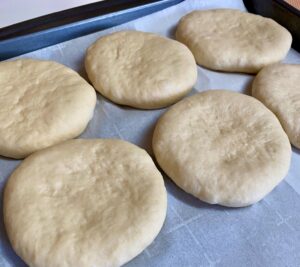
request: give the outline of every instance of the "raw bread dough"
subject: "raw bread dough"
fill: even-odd
[[[290,140],[293,145],[300,148],[300,65],[278,64],[274,64],[262,69],[256,77],[252,86],[252,95],[265,104],[269,109],[273,111],[280,121]]]
[[[269,64],[277,62],[283,59],[290,48],[292,39],[291,35],[287,30],[271,19],[231,9],[215,9],[217,10],[194,11],[185,16],[181,19],[177,28],[176,35],[177,40],[187,45],[193,53],[198,64],[214,70],[237,72],[256,73],[263,67]]]
[[[122,31],[105,36],[101,38],[88,49],[85,62],[86,69],[89,79],[97,90],[106,97],[119,104],[145,109],[160,108],[172,104],[180,99],[191,90],[197,79],[197,68],[194,57],[187,47],[176,41],[150,33],[135,31]]]
[[[160,118],[155,130],[153,140],[153,149],[158,163],[173,181],[187,192],[204,201],[213,204],[220,204],[225,206],[238,207],[250,205],[260,200],[267,194],[284,178],[288,171],[291,155],[291,145],[276,116],[259,101],[252,97],[224,90],[211,90],[187,98],[174,105]]]
[[[0,63],[0,155],[15,158],[22,158],[30,154],[35,151],[77,136],[83,132],[92,116],[96,101],[96,94],[94,89],[82,78],[74,71],[60,64],[49,61],[43,61],[28,59],[20,59],[22,60],[9,61]]]
[[[159,232],[163,224],[166,214],[167,199],[163,179],[149,155],[143,150],[132,144],[120,140],[100,139],[73,140],[36,152],[29,157],[14,171],[7,184],[4,195],[4,220],[9,238],[16,252],[31,267],[81,267],[102,266],[109,267],[122,265],[143,251],[153,240]]]

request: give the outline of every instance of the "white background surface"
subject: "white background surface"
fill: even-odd
[[[95,2],[98,2],[102,0],[0,0],[0,28],[37,17],[48,14],[75,7]]]
[[[186,193],[175,185],[169,178],[165,177],[165,182],[168,194],[168,209],[165,223],[160,233],[151,245],[142,253],[126,265],[126,267],[206,267],[210,266],[223,267],[300,267],[300,150],[293,149],[291,165],[288,175],[270,194],[257,204],[244,208],[226,208],[219,206],[206,204]],[[99,37],[118,30],[131,29],[152,32],[174,38],[174,30],[180,18],[188,12],[197,9],[223,8],[227,7],[244,10],[242,0],[188,0],[178,5],[140,19],[109,29],[26,54],[25,57],[55,60],[72,68],[85,77],[83,62],[86,49]],[[166,109],[152,110],[139,110],[114,104],[97,94],[98,99],[93,118],[81,138],[120,138],[136,144],[144,148],[151,154],[151,138],[156,121]],[[193,90],[192,94],[206,90],[219,89],[227,89],[248,94],[254,75],[214,72],[198,66],[198,80]],[[22,267],[26,266],[14,253],[7,239],[0,212],[0,267]],[[0,191],[2,192],[7,179],[20,161],[0,158]],[[300,54],[291,48],[285,62],[300,63]]]

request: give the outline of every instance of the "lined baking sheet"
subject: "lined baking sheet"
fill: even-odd
[[[206,204],[184,192],[176,186],[165,176],[165,182],[168,193],[168,209],[166,221],[161,232],[152,244],[141,254],[126,265],[128,267],[188,267],[211,266],[237,267],[244,266],[300,266],[300,150],[293,149],[292,161],[289,173],[283,182],[277,187],[262,201],[250,207],[235,209],[226,208],[219,206]],[[245,10],[243,2],[238,0],[188,0],[178,5],[148,16],[117,27],[66,42],[30,53],[22,57],[54,60],[71,67],[85,77],[83,62],[86,48],[99,37],[118,30],[129,29],[151,32],[174,38],[174,29],[180,17],[195,9],[225,8],[233,8]],[[151,139],[156,120],[166,109],[150,111],[133,109],[116,105],[105,99],[98,94],[98,100],[93,119],[81,138],[111,137],[119,138],[132,142],[144,148],[151,154]],[[240,92],[248,93],[254,76],[249,75],[214,72],[198,66],[198,80],[192,92],[214,89],[229,89]],[[14,253],[6,237],[1,213],[0,228],[0,266],[7,267],[13,267],[26,266]],[[2,194],[6,180],[20,161],[0,158],[0,188]],[[300,63],[300,56],[293,48],[289,53],[285,61],[291,63]]]

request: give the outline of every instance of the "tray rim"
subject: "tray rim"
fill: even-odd
[[[1,38],[1,29],[0,32],[0,61],[4,60],[30,52],[49,46],[66,41],[108,28],[122,24],[129,21],[161,10],[168,7],[178,4],[185,0],[117,0],[118,2],[125,3],[129,1],[136,4],[138,1],[138,5],[132,6],[128,8],[121,8],[119,7],[113,11],[109,9],[101,15],[94,16],[90,16],[85,19],[77,19],[70,23],[58,25],[54,27],[49,27],[45,29],[23,34],[15,34],[9,38]],[[89,9],[95,5],[93,4],[109,3],[113,2],[116,3],[115,0],[106,0],[108,1],[98,2],[86,5]],[[61,11],[57,13],[64,14],[65,11]],[[39,20],[45,16],[43,16],[38,18]],[[76,7],[75,9],[82,8],[80,7]],[[55,13],[48,15],[51,16]]]

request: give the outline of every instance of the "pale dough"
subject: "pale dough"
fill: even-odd
[[[283,59],[286,55],[290,48],[292,40],[291,34],[287,30],[271,19],[265,18],[261,16],[247,13],[231,9],[214,9],[216,10],[194,11],[181,18],[176,31],[176,39],[187,45],[193,53],[198,64],[214,70],[234,72],[256,73],[263,67],[269,64],[277,62]]]
[[[265,104],[269,109],[273,111],[280,121],[290,140],[293,145],[300,148],[300,65],[282,64],[274,64],[262,69],[256,77],[252,86],[252,95]]]
[[[122,31],[102,37],[97,41],[88,49],[85,61],[86,70],[89,78],[96,89],[98,91],[106,97],[116,103],[144,109],[149,109],[160,108],[172,104],[180,99],[191,90],[197,79],[197,68],[194,57],[187,47],[176,41],[150,33],[135,31]]]
[[[159,120],[154,132],[153,141],[153,149],[158,163],[166,173],[176,184],[187,192],[204,201],[213,204],[219,204],[234,207],[238,207],[250,205],[260,200],[267,194],[284,178],[288,171],[291,157],[291,145],[276,116],[255,98],[241,94],[224,90],[210,90],[187,98],[172,106]]]
[[[14,249],[21,258],[31,267],[90,267],[94,266],[111,267],[122,265],[143,251],[153,240],[159,232],[163,224],[166,215],[167,197],[163,179],[149,155],[143,150],[134,145],[121,140],[103,139],[76,139],[37,152],[26,158],[10,177],[6,186],[4,196],[4,220],[9,239]]]
[[[37,150],[44,148],[68,139],[74,138],[83,132],[92,116],[96,101],[96,94],[94,89],[78,74],[74,71],[60,64],[49,61],[42,61],[30,59],[20,59],[22,60],[9,61],[0,63],[0,155],[15,158],[22,158]]]

